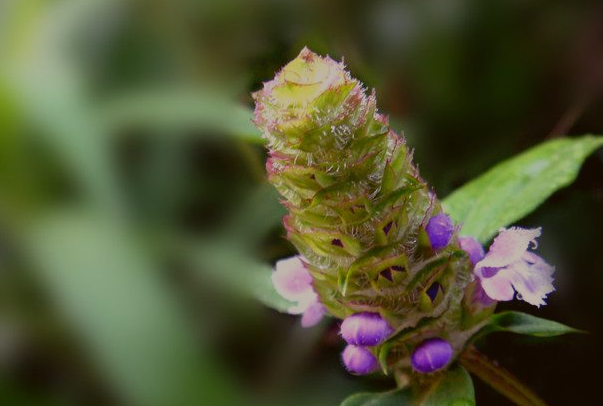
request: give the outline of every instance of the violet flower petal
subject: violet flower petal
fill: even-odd
[[[302,317],[301,322],[302,327],[306,328],[311,327],[319,323],[327,310],[325,308],[320,302],[316,301],[309,306],[308,306],[304,313]]]
[[[277,261],[275,270],[272,274],[272,282],[277,292],[283,297],[288,300],[297,303],[287,310],[291,314],[303,314],[301,321],[302,327],[310,327],[316,325],[322,318],[326,311],[325,307],[320,303],[319,298],[313,289],[312,282],[312,278],[299,255]]]
[[[515,264],[510,268],[513,272],[511,275],[513,286],[517,292],[518,298],[538,307],[547,303],[544,300],[548,294],[554,291],[553,280],[552,275],[554,268],[538,257],[541,260],[535,263],[530,263],[524,260]]]
[[[474,238],[470,236],[463,236],[459,238],[459,242],[462,250],[464,250],[469,256],[471,262],[474,266],[480,261],[484,258],[485,254],[483,246]]]
[[[511,278],[508,270],[503,268],[492,277],[483,277],[481,273],[476,274],[480,277],[482,287],[488,296],[492,299],[499,301],[508,301],[514,299],[515,292],[512,285]]]
[[[431,245],[434,250],[438,250],[447,246],[454,231],[454,226],[452,220],[444,213],[439,213],[431,218],[425,228],[425,230],[429,238]]]
[[[348,344],[363,346],[374,346],[379,344],[386,340],[393,330],[383,318],[377,313],[363,312],[354,314],[346,318],[341,325],[340,332],[342,336]]]
[[[536,238],[541,235],[541,228],[531,229],[524,229],[517,227],[513,227],[509,229],[500,228],[498,236],[494,240],[489,250],[484,259],[479,262],[476,266],[485,267],[502,267],[507,266],[515,262],[519,261],[530,246],[537,248]]]
[[[312,290],[312,278],[301,260],[300,255],[277,261],[275,270],[272,274],[272,281],[275,288],[279,294],[286,299],[292,301],[299,301],[308,296],[308,292]]]
[[[452,357],[452,347],[446,340],[439,338],[432,338],[423,342],[415,348],[411,356],[411,365],[416,372],[423,373],[432,373],[445,367],[450,361]]]

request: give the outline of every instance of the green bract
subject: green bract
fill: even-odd
[[[396,331],[389,340],[376,351],[386,369],[405,370],[409,365],[408,354],[419,341],[436,336],[451,341],[456,355],[461,351],[474,323],[467,323],[466,310],[476,310],[469,300],[462,300],[472,277],[469,259],[459,246],[456,232],[444,248],[436,251],[431,246],[424,230],[429,219],[442,211],[440,203],[419,174],[412,161],[412,155],[403,137],[391,131],[387,118],[377,112],[375,94],[367,92],[360,82],[350,76],[343,64],[317,55],[305,49],[254,96],[256,101],[255,122],[267,140],[270,156],[266,165],[270,182],[277,188],[289,213],[284,219],[287,237],[303,255],[314,280],[314,288],[330,313],[339,319],[363,311],[380,313]]]

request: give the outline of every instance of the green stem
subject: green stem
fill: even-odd
[[[460,357],[459,361],[468,371],[476,376],[497,391],[519,406],[548,406],[543,400],[530,389],[518,380],[519,379],[505,369],[501,367],[481,353],[474,347],[469,347]]]

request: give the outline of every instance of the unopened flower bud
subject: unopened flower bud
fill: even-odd
[[[429,238],[431,245],[434,250],[438,250],[447,246],[454,231],[454,226],[452,220],[445,213],[440,213],[430,219],[425,229]]]
[[[425,341],[416,347],[411,357],[411,363],[414,370],[420,373],[431,373],[439,370],[445,367],[451,359],[452,355],[452,347],[447,341],[440,338],[433,338]]]
[[[386,321],[382,318],[380,314],[376,313],[363,312],[351,315],[344,320],[341,326],[340,332],[342,336],[348,344],[363,346],[374,346],[384,342],[393,331]]]
[[[461,248],[467,253],[470,259],[471,263],[475,266],[475,264],[483,259],[485,255],[484,248],[477,240],[470,236],[461,236],[459,240]]]
[[[373,372],[378,369],[378,362],[374,355],[368,350],[366,348],[354,345],[348,345],[344,350],[342,354],[342,359],[346,369],[352,374],[365,375]]]

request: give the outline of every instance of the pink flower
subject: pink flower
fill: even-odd
[[[303,314],[301,322],[303,327],[310,327],[316,325],[322,318],[325,312],[325,308],[320,302],[318,296],[314,291],[312,285],[312,278],[305,266],[299,255],[277,261],[275,269],[272,275],[272,282],[277,292],[284,298],[297,304],[287,311],[291,314]]]
[[[484,290],[489,297],[495,300],[502,301],[512,300],[517,292],[517,298],[539,307],[546,304],[544,300],[548,294],[554,291],[553,278],[554,267],[548,264],[540,257],[528,249],[537,247],[536,238],[541,235],[541,228],[533,229],[524,229],[516,227],[508,229],[501,228],[498,234],[485,257],[476,264],[474,272],[478,277]]]

